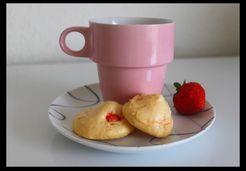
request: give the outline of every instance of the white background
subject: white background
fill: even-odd
[[[7,4],[7,64],[48,63],[53,63],[69,61],[83,61],[83,60],[70,57],[62,52],[58,42],[60,33],[67,27],[78,25],[81,26],[88,26],[88,20],[92,18],[103,17],[122,16],[155,17],[168,18],[174,20],[176,27],[175,58],[194,57],[223,56],[234,56],[239,55],[239,4]],[[70,42],[74,47],[78,46],[79,38],[73,37],[76,41]]]

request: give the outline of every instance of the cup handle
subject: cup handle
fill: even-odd
[[[90,58],[92,51],[92,37],[90,28],[86,27],[71,27],[66,29],[61,33],[59,41],[61,49],[67,54],[72,56],[79,57],[88,57]],[[84,37],[85,41],[84,47],[80,50],[76,51],[70,49],[67,45],[65,39],[66,41],[66,36],[71,32],[77,32],[81,33]]]

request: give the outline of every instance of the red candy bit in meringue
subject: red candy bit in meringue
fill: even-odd
[[[121,117],[118,115],[111,112],[109,112],[106,117],[106,120],[109,122],[116,122],[121,120]]]

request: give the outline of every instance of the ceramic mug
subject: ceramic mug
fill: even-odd
[[[167,65],[173,60],[174,48],[174,35],[175,27],[174,22],[168,19],[156,18],[122,17],[115,17],[113,18],[103,18],[93,19],[89,21],[89,27],[79,27],[81,26],[67,28],[61,33],[60,40],[60,44],[61,48],[66,54],[77,57],[86,57],[97,63],[97,66],[101,90],[104,101],[109,100],[113,100],[122,104],[137,94],[144,94],[161,93],[164,83]],[[71,49],[67,46],[65,41],[66,37],[70,32],[79,32],[84,36],[85,44],[81,50],[75,51]]]

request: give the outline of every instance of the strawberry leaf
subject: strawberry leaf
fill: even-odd
[[[176,89],[177,92],[181,86],[181,84],[177,82],[173,82],[175,83],[173,84]]]

